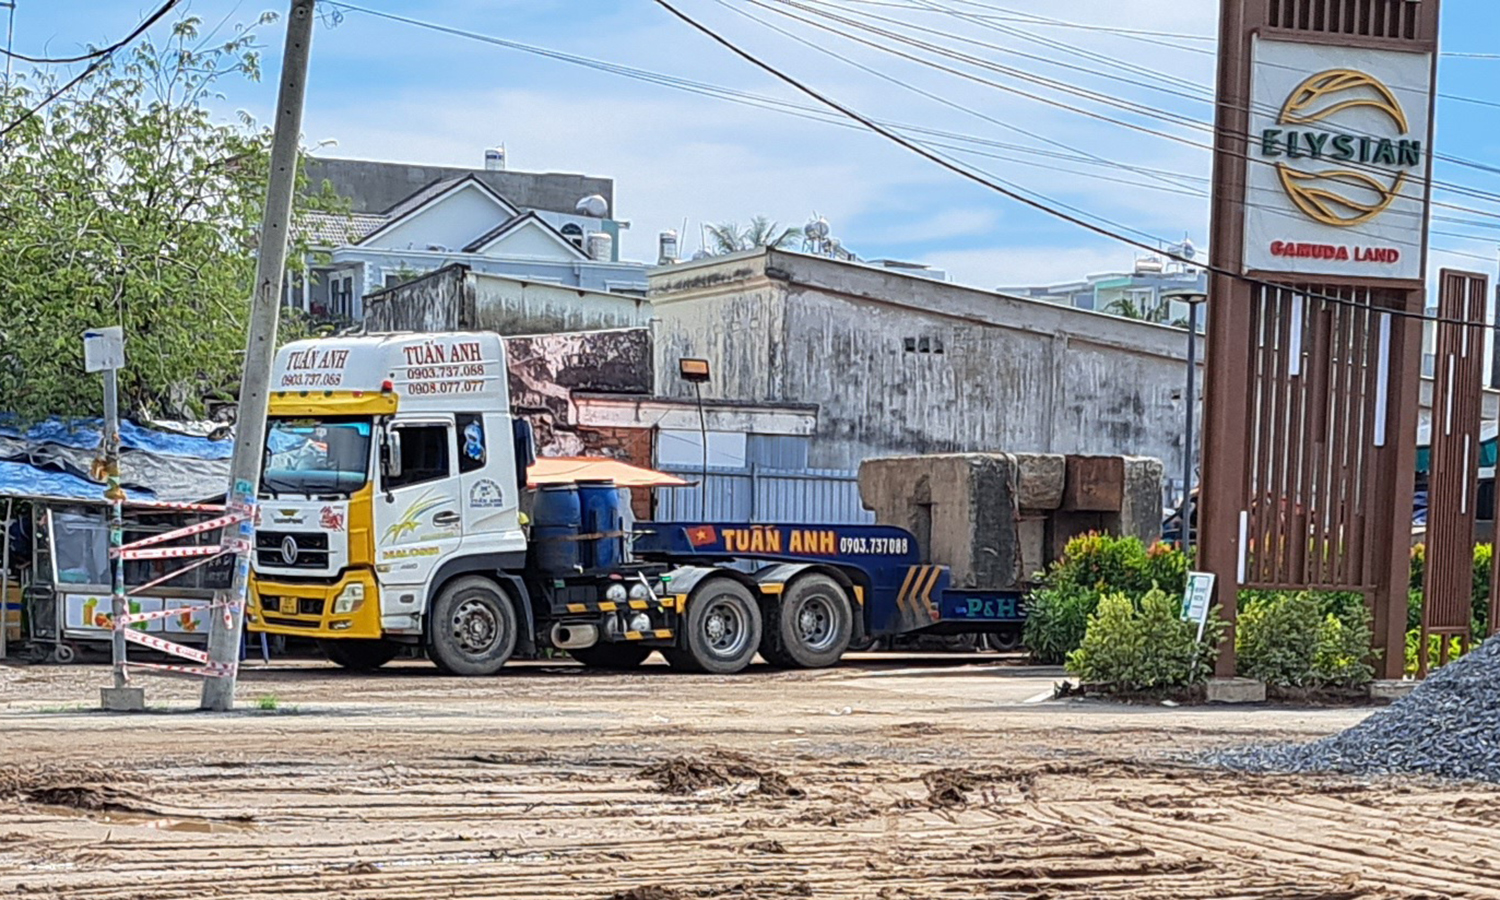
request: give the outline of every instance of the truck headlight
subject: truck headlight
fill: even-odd
[[[347,585],[336,598],[333,608],[333,613],[339,615],[353,613],[362,607],[364,600],[364,585],[359,582],[354,582]]]
[[[647,600],[654,599],[654,593],[647,584],[637,582],[629,588],[629,598],[633,600]]]
[[[628,595],[627,590],[624,585],[617,583],[609,585],[605,592],[605,598],[610,602],[621,603],[626,601]]]
[[[638,613],[630,619],[629,624],[630,630],[634,631],[643,632],[651,630],[651,621],[649,617],[646,613]]]

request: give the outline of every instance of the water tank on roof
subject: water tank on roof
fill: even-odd
[[[506,152],[503,144],[501,147],[486,149],[484,154],[485,168],[488,171],[502,171],[506,169]]]
[[[659,238],[659,250],[658,265],[671,265],[677,261],[678,253],[678,233],[674,230],[668,230],[660,233]]]
[[[587,240],[587,252],[589,257],[595,261],[610,262],[613,257],[613,240],[610,234],[600,232],[589,233]]]
[[[578,201],[575,208],[578,213],[597,218],[603,218],[609,213],[608,204],[602,195],[595,194],[584,197]]]

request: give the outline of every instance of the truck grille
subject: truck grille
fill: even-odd
[[[284,568],[327,569],[329,562],[328,538],[326,534],[271,531],[256,531],[257,564],[264,567]]]

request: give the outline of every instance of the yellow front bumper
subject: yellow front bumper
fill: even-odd
[[[372,571],[356,569],[346,572],[338,582],[330,584],[287,583],[252,577],[249,606],[246,619],[248,631],[313,638],[363,638],[376,639],[382,636],[378,590]],[[351,583],[362,584],[364,591],[363,600],[351,612],[335,614],[334,607],[337,599]]]

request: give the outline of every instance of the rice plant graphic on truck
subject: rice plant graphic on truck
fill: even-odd
[[[434,497],[430,490],[412,503],[398,520],[386,529],[382,536],[382,544],[397,543],[404,537],[415,534],[422,525],[421,518],[428,513],[439,507],[452,502],[452,498],[447,496]]]

